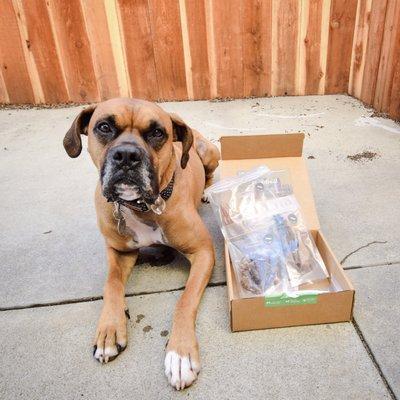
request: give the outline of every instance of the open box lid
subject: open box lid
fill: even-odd
[[[291,183],[293,187],[294,193],[301,207],[302,214],[309,230],[319,230],[320,227],[305,161],[302,157],[304,133],[295,133],[293,134],[281,134],[246,136],[225,136],[221,137],[221,154],[222,158],[221,167],[221,178],[230,177],[236,175],[239,170],[246,171],[254,167],[261,165],[265,165],[272,170],[288,170],[290,173]]]

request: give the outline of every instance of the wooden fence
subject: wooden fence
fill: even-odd
[[[351,73],[349,83],[349,93],[360,99],[366,103],[373,106],[376,110],[387,113],[394,118],[400,119],[400,0],[361,0],[358,5],[356,24],[352,54]]]
[[[38,103],[91,102],[117,96],[129,96],[160,100],[208,99],[212,98],[343,93],[349,92],[380,110],[387,111],[396,117],[400,117],[399,22],[399,0],[0,0],[0,103]]]

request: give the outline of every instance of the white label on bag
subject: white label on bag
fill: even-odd
[[[290,195],[288,196],[280,197],[272,199],[269,199],[267,202],[268,209],[274,214],[278,214],[290,212],[293,212],[299,209],[299,205],[294,195]]]

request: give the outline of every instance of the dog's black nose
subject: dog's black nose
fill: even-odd
[[[121,145],[111,149],[111,156],[116,165],[120,167],[125,166],[131,166],[141,160],[141,153],[140,149],[135,146],[129,145]]]

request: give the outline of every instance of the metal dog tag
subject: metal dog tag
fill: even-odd
[[[121,210],[120,205],[118,202],[115,202],[114,205],[115,208],[113,212],[113,216],[117,222],[117,230],[120,235],[124,235],[126,227],[126,222]]]
[[[166,206],[166,204],[164,200],[160,195],[155,202],[154,204],[150,205],[150,209],[156,214],[158,215],[162,214],[165,210]]]

